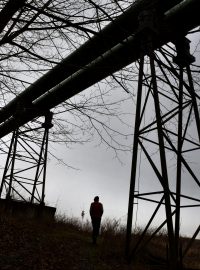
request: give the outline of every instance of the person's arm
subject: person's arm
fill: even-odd
[[[91,217],[92,215],[92,203],[90,206],[90,211],[89,212]]]
[[[104,209],[103,210],[103,205],[101,203],[101,215],[103,215]]]

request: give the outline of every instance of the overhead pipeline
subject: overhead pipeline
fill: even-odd
[[[81,69],[64,80],[41,96],[35,99],[31,110],[27,113],[20,116],[22,117],[13,116],[0,126],[0,137],[3,137],[19,126],[24,124],[41,114],[43,110],[48,110],[52,108],[103,79],[120,69],[135,61],[140,57],[141,51],[141,36],[137,34],[130,36],[109,50]],[[200,0],[185,0],[185,1],[165,13],[162,21],[160,22],[158,32],[153,41],[153,49],[159,48],[163,45],[169,42],[174,42],[179,37],[186,35],[188,31],[200,25],[200,19],[199,15],[200,5]]]
[[[133,5],[117,18],[109,24],[101,31],[91,38],[79,48],[67,57],[52,69],[22,92],[15,98],[0,110],[0,124],[14,114],[19,104],[24,107],[29,107],[32,102],[37,98],[42,95],[50,89],[54,87],[64,80],[83,68],[86,65],[90,63],[103,54],[115,46],[134,33],[138,28],[138,15],[145,9],[149,9],[153,8],[157,10],[157,13],[161,16],[172,7],[184,0],[138,0],[133,3]],[[21,1],[23,0],[16,0]]]

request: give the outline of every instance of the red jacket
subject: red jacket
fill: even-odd
[[[93,202],[92,204],[91,202],[90,210],[90,214],[91,218],[101,218],[101,217],[103,213],[103,205],[99,202]]]

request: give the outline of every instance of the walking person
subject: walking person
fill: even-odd
[[[94,197],[94,202],[91,203],[90,208],[90,213],[92,224],[93,230],[92,234],[92,238],[93,244],[96,244],[99,233],[101,222],[101,218],[103,214],[103,207],[102,203],[99,202],[99,197],[97,196]]]

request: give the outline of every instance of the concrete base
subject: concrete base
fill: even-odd
[[[36,219],[48,221],[53,220],[57,208],[37,204],[33,204],[21,201],[4,199],[0,199],[0,214],[2,214],[8,216],[12,216],[22,218]]]

